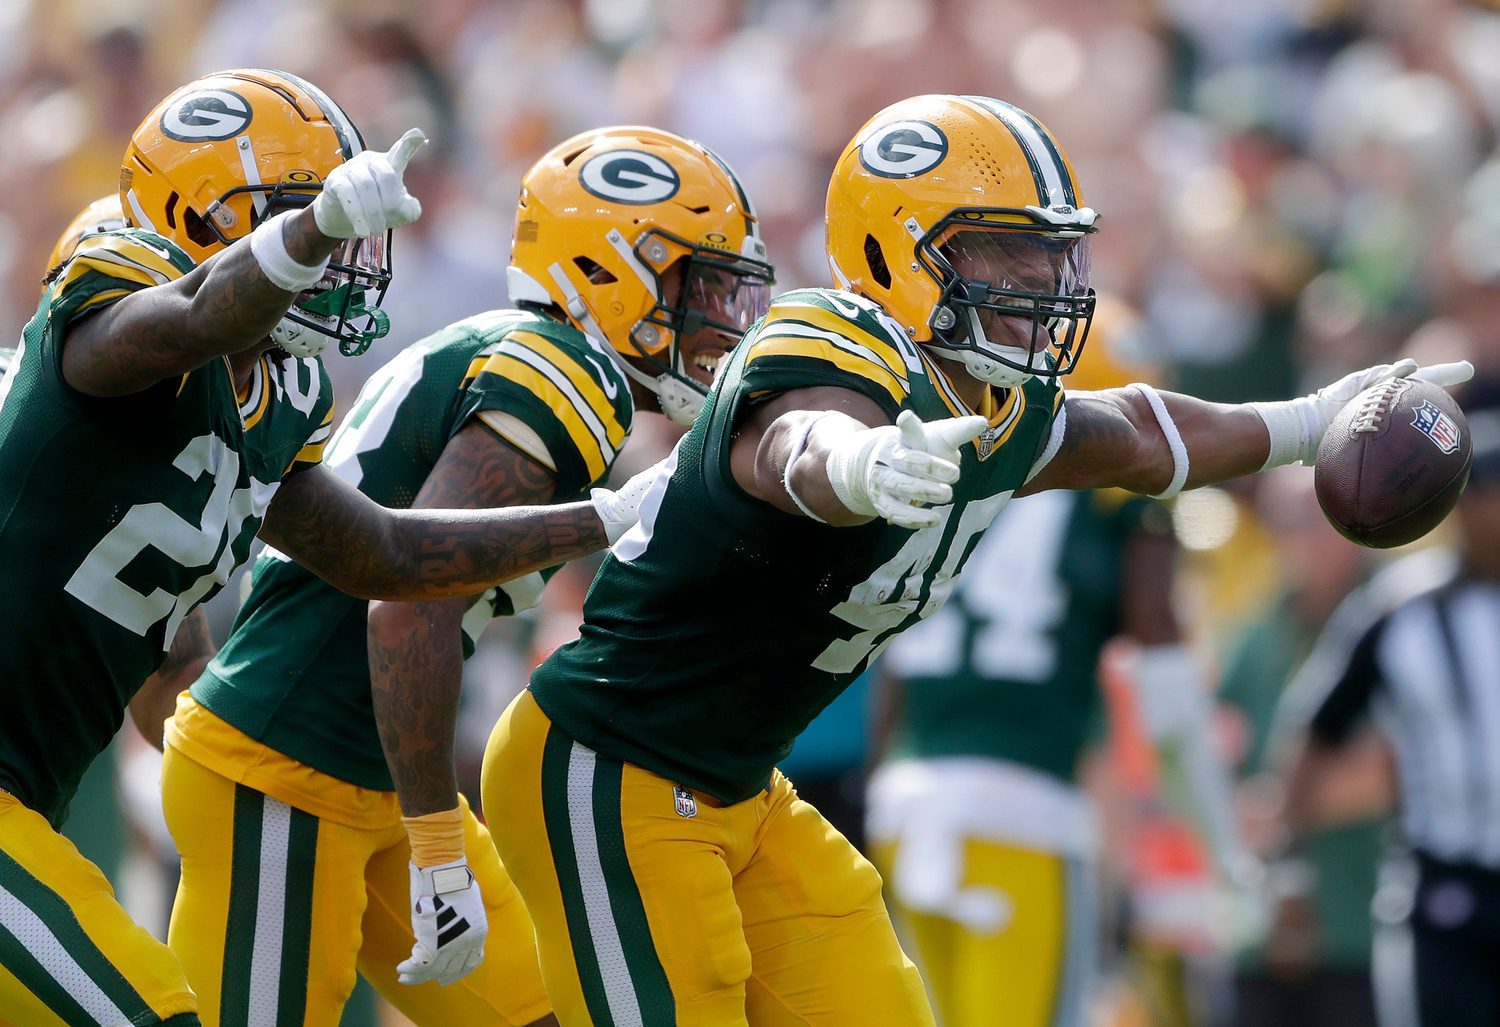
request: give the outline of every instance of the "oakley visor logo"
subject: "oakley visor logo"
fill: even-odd
[[[942,131],[934,125],[920,121],[901,121],[880,128],[860,145],[860,159],[863,166],[872,173],[885,178],[909,178],[925,173],[938,165],[948,153],[948,143]]]
[[[631,150],[618,150],[596,156],[585,163],[580,172],[580,182],[589,193],[604,199],[623,203],[644,205],[658,203],[672,196],[678,191],[680,180],[676,171],[666,162],[653,154]]]
[[[248,101],[238,94],[228,90],[213,89],[193,92],[176,100],[163,112],[160,125],[167,136],[180,141],[192,142],[225,140],[242,133],[251,122],[252,111]]]

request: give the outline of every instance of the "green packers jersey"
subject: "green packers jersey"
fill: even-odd
[[[563,733],[606,756],[625,760],[731,803],[758,793],[800,732],[897,634],[941,607],[977,538],[1036,464],[1049,438],[1060,390],[1040,381],[990,397],[996,407],[984,436],[964,448],[960,478],[937,526],[916,531],[879,521],[841,529],[790,515],[746,495],[733,480],[729,463],[735,424],[749,405],[778,393],[810,386],[840,386],[870,396],[892,420],[905,408],[930,421],[966,412],[948,379],[878,306],[848,293],[813,289],[782,295],[727,359],[707,405],[671,457],[671,473],[644,504],[641,523],[614,546],[589,592],[580,638],[559,650],[533,676],[534,698]]]
[[[1104,644],[1117,633],[1126,542],[1151,506],[1150,501],[1118,492],[1078,493],[1054,490],[1015,501],[1001,513],[979,543],[952,601],[934,616],[903,635],[885,655],[886,667],[904,682],[901,724],[892,755],[909,757],[982,756],[1025,765],[1071,783],[1098,707],[1097,663]]]
[[[326,373],[317,359],[260,358],[246,400],[239,401],[227,362],[221,359],[131,396],[102,399],[81,394],[66,384],[60,367],[64,334],[73,321],[135,291],[174,280],[193,268],[189,258],[165,239],[137,229],[90,236],[46,289],[0,391],[0,679],[6,683],[6,713],[0,720],[0,786],[59,825],[82,772],[119,728],[128,699],[162,660],[184,616],[217,592],[244,559],[282,477],[300,463],[317,463],[331,425],[333,396]]]
[[[600,345],[569,325],[540,314],[499,310],[458,322],[407,348],[369,379],[328,448],[328,467],[383,506],[409,508],[450,439],[474,417],[556,469],[556,502],[573,501],[606,476],[631,427],[633,408],[628,385],[615,361]],[[343,594],[280,554],[269,550],[256,563],[250,595],[237,616],[229,639],[191,691],[197,701],[244,733],[306,765],[365,788],[393,790],[372,712],[367,650],[367,603]],[[544,575],[532,574],[485,593],[465,618],[465,655],[488,620],[534,606],[540,597]]]

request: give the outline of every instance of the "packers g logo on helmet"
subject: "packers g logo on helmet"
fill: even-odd
[[[928,171],[940,164],[948,153],[948,140],[940,128],[928,122],[914,120],[897,122],[882,128],[864,141],[860,148],[860,160],[864,167],[872,173],[887,178],[910,178]]]
[[[251,122],[253,113],[249,102],[238,93],[224,89],[207,89],[182,96],[178,102],[165,108],[161,117],[161,130],[171,138],[185,142],[226,140],[243,132]]]
[[[579,173],[581,183],[588,192],[603,199],[639,205],[655,204],[672,197],[679,189],[680,179],[676,170],[664,160],[653,154],[637,150],[618,150],[596,156],[585,163]]]

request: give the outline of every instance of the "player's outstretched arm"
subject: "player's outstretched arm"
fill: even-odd
[[[622,517],[614,506],[627,490],[616,493],[596,489],[592,501],[552,506],[475,510],[393,510],[381,507],[320,464],[291,474],[284,479],[269,508],[260,533],[264,539],[338,589],[358,598],[405,601],[450,598],[478,593],[501,582],[600,550],[612,543],[635,519]]]
[[[976,437],[986,424],[981,417],[956,418],[924,424],[915,414],[904,410],[895,426],[876,403],[855,391],[834,387],[817,387],[787,391],[749,412],[740,425],[731,450],[731,469],[737,483],[748,493],[790,514],[806,516],[837,527],[862,524],[879,517],[904,527],[921,528],[938,522],[938,514],[929,507],[949,502],[952,482],[958,479],[959,446]]]
[[[420,215],[420,203],[406,191],[402,179],[407,163],[426,138],[413,128],[387,152],[365,151],[333,170],[311,206],[270,219],[247,236],[181,278],[131,294],[70,326],[63,346],[62,369],[66,381],[78,391],[97,396],[123,396],[189,372],[216,357],[238,353],[262,343],[300,292],[313,288],[322,279],[331,254],[344,239],[371,236],[410,223]]]
[[[1183,489],[1200,487],[1292,462],[1312,463],[1324,433],[1343,406],[1370,386],[1391,377],[1413,377],[1448,387],[1469,379],[1474,369],[1465,361],[1419,368],[1415,361],[1405,360],[1356,372],[1308,396],[1278,403],[1218,404],[1138,385],[1092,393],[1069,393],[1063,408],[1062,441],[1054,457],[1016,494],[1024,495],[1055,488],[1084,489],[1119,487],[1143,494],[1170,496]]]

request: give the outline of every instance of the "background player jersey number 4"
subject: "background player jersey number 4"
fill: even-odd
[[[919,618],[927,618],[941,607],[953,589],[953,582],[972,540],[986,529],[1013,494],[1007,491],[964,504],[953,528],[954,505],[938,508],[943,518],[934,526],[914,531],[894,556],[851,590],[848,598],[831,609],[831,614],[861,630],[854,637],[830,643],[811,666],[828,673],[848,673],[878,656],[920,604]],[[947,553],[934,574],[933,566],[947,536]],[[921,599],[925,585],[926,600]]]

